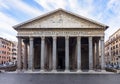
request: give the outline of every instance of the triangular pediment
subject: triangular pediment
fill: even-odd
[[[68,12],[64,10],[60,9],[62,10],[57,10],[52,12],[36,18],[20,24],[13,27],[16,29],[21,28],[105,28],[106,30],[107,26],[102,24],[86,18],[81,16],[79,16],[70,12]]]

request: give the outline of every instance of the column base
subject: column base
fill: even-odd
[[[32,73],[33,72],[32,69],[27,69],[29,70],[23,72]]]
[[[106,72],[106,70],[101,70],[101,72]]]
[[[96,72],[94,70],[90,70],[87,72],[91,73]]]
[[[17,73],[21,73],[23,71],[18,69],[16,71]]]
[[[50,72],[55,73],[57,72],[57,70],[53,70]]]
[[[26,69],[21,70],[24,72],[28,70]]]
[[[63,71],[67,73],[71,71],[69,70],[65,70],[66,71]]]
[[[44,70],[40,70],[41,74],[42,73],[46,72]]]
[[[116,73],[120,74],[120,70],[119,71],[118,69]]]
[[[82,70],[77,70],[77,74],[78,73],[82,72]]]

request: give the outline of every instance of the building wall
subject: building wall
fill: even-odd
[[[105,42],[105,58],[107,58],[106,62],[110,62],[115,64],[118,63],[120,64],[120,29],[119,30],[118,29],[115,33],[108,38],[110,39]]]
[[[14,41],[12,44],[12,62],[14,62],[14,65],[17,61],[17,42]]]
[[[11,62],[12,58],[11,55],[12,57],[12,42],[2,38],[0,38],[0,64],[3,64],[7,62]]]

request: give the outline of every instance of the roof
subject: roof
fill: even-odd
[[[120,28],[114,32],[110,37],[110,38],[116,34],[116,33],[120,31]]]
[[[16,25],[12,27],[15,29],[16,29],[21,26],[36,20],[40,19],[49,15],[55,13],[59,11],[62,11],[66,13],[70,14],[79,18],[81,18],[88,21],[98,25],[102,26],[106,29],[109,27],[106,25],[91,19],[85,17],[71,12],[69,11],[67,11],[63,9],[59,8],[60,9],[57,9],[53,11],[47,13],[34,18],[24,22]]]
[[[14,43],[13,42],[4,38],[0,37],[0,39],[10,43]]]

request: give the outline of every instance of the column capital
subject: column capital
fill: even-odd
[[[102,35],[101,40],[104,41],[104,36],[103,37]]]
[[[23,38],[20,36],[15,36],[18,38]]]
[[[45,38],[45,36],[41,36],[41,40],[44,40]]]
[[[81,36],[77,36],[77,40],[80,40],[81,38]]]
[[[33,40],[35,38],[31,37],[30,36],[30,40]]]
[[[58,38],[55,36],[52,37],[54,41],[55,40]]]
[[[28,41],[25,39],[23,40],[24,44],[27,44]]]
[[[97,39],[96,42],[97,44],[99,41],[99,39]]]
[[[21,37],[17,37],[18,41],[22,40],[22,38]]]
[[[92,40],[92,36],[91,37],[90,35],[89,40]]]
[[[69,38],[69,36],[65,36],[65,39],[68,40]]]

